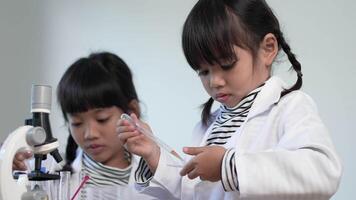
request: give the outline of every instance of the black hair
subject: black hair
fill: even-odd
[[[291,88],[282,90],[281,97],[294,90],[300,89],[302,85],[302,80],[301,65],[292,52],[281,31],[279,23],[276,17],[273,13],[271,9],[264,0],[199,0],[188,15],[183,28],[182,41],[182,45],[185,56],[189,64],[194,70],[199,70],[201,63],[218,64],[223,60],[236,60],[236,56],[233,47],[235,45],[250,51],[255,59],[261,42],[268,33],[272,33],[276,37],[278,44],[278,48],[284,51],[292,65],[292,67],[297,73],[297,81]],[[214,100],[211,98],[203,105],[202,116],[202,120],[205,125],[208,124],[211,110]]]
[[[114,54],[107,52],[99,52],[97,53],[93,53],[86,57],[81,58],[74,62],[66,71],[62,77],[57,88],[57,96],[65,122],[68,123],[68,114],[72,114],[87,111],[94,108],[105,108],[115,106],[121,109],[126,113],[130,113],[129,103],[133,100],[139,101],[132,78],[132,74],[128,66],[121,58]],[[75,159],[78,146],[71,135],[70,133],[69,135],[66,148],[66,165],[63,170],[71,170],[71,164]]]

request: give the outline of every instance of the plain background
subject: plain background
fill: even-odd
[[[161,0],[133,0],[81,1],[0,0],[0,81],[1,101],[0,140],[4,140],[8,134],[23,124],[24,119],[30,117],[30,92],[32,84],[47,84],[53,86],[53,94],[55,98],[55,88],[65,69],[78,58],[96,51],[111,51],[121,56],[132,69],[142,107],[144,120],[148,121],[157,135],[181,152],[182,147],[189,144],[192,128],[200,117],[199,105],[207,100],[208,96],[204,91],[196,74],[191,70],[186,62],[181,49],[181,36],[182,26],[186,16],[196,1],[190,0],[177,0],[173,1]],[[280,21],[284,33],[302,65],[304,83],[303,90],[310,94],[316,102],[323,120],[329,128],[337,150],[343,160],[344,172],[339,190],[333,199],[355,199],[354,188],[356,178],[355,143],[356,137],[352,130],[356,117],[355,95],[356,55],[356,2],[351,0],[300,0],[296,1],[268,0]],[[68,133],[54,97],[51,116],[52,131],[62,144],[61,151],[63,151]],[[287,71],[289,67],[286,57],[281,54],[275,66],[275,73],[285,78],[287,82],[293,82],[295,75]]]

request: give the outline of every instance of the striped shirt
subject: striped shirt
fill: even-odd
[[[238,105],[233,108],[228,108],[223,105],[220,108],[221,112],[217,117],[213,125],[212,131],[210,133],[206,142],[207,146],[212,145],[224,145],[231,138],[233,134],[240,134],[240,128],[246,120],[253,103],[264,84],[263,84],[251,92],[240,101]],[[230,148],[225,152],[222,163],[221,170],[221,180],[223,187],[225,191],[234,191],[239,190],[238,177],[235,162],[235,148]]]
[[[113,192],[117,190],[118,186],[125,186],[128,184],[132,168],[132,164],[123,169],[116,168],[114,167],[106,166],[94,160],[84,153],[82,162],[83,166],[81,173],[82,178],[87,175],[91,178],[87,182],[84,187],[81,191],[81,200],[88,199],[89,196],[92,197],[93,194],[90,195],[87,193],[92,193],[90,188],[96,188],[96,192],[101,192],[97,190],[100,188],[106,190],[112,190]],[[117,199],[116,194],[111,194],[112,198],[106,197],[104,199]]]
[[[213,126],[206,142],[206,146],[215,145],[224,145],[241,126],[244,122],[261,87],[259,87],[253,91],[248,95],[242,99],[238,105],[233,108],[229,108],[222,104],[220,107],[221,112],[220,113],[213,124]]]
[[[251,92],[240,101],[238,105],[233,108],[229,108],[223,105],[220,106],[220,111],[221,111],[213,123],[211,131],[208,136],[206,142],[206,146],[217,145],[224,146],[232,136],[240,132],[240,128],[246,120],[246,119],[254,101],[261,90],[264,84],[263,84]],[[235,162],[235,148],[231,148],[227,149],[224,155],[221,170],[221,180],[223,187],[225,191],[234,191],[239,190],[238,177]],[[135,172],[135,177],[136,183],[142,186],[149,186],[149,181],[153,178],[153,174],[148,167],[147,163],[141,158],[138,167]]]

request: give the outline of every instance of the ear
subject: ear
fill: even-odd
[[[279,50],[278,47],[278,43],[276,38],[274,34],[270,33],[266,34],[260,45],[261,54],[261,58],[265,65],[267,66],[271,66],[274,60],[277,55]]]
[[[140,118],[140,109],[138,100],[134,99],[130,101],[129,106],[130,110],[134,113],[135,113],[138,118]]]

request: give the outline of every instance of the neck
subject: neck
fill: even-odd
[[[110,159],[107,161],[101,162],[102,164],[106,166],[111,167],[122,169],[128,167],[131,163],[130,158],[126,157],[128,156],[124,149],[123,148],[122,152],[119,152],[116,154],[114,159]]]

